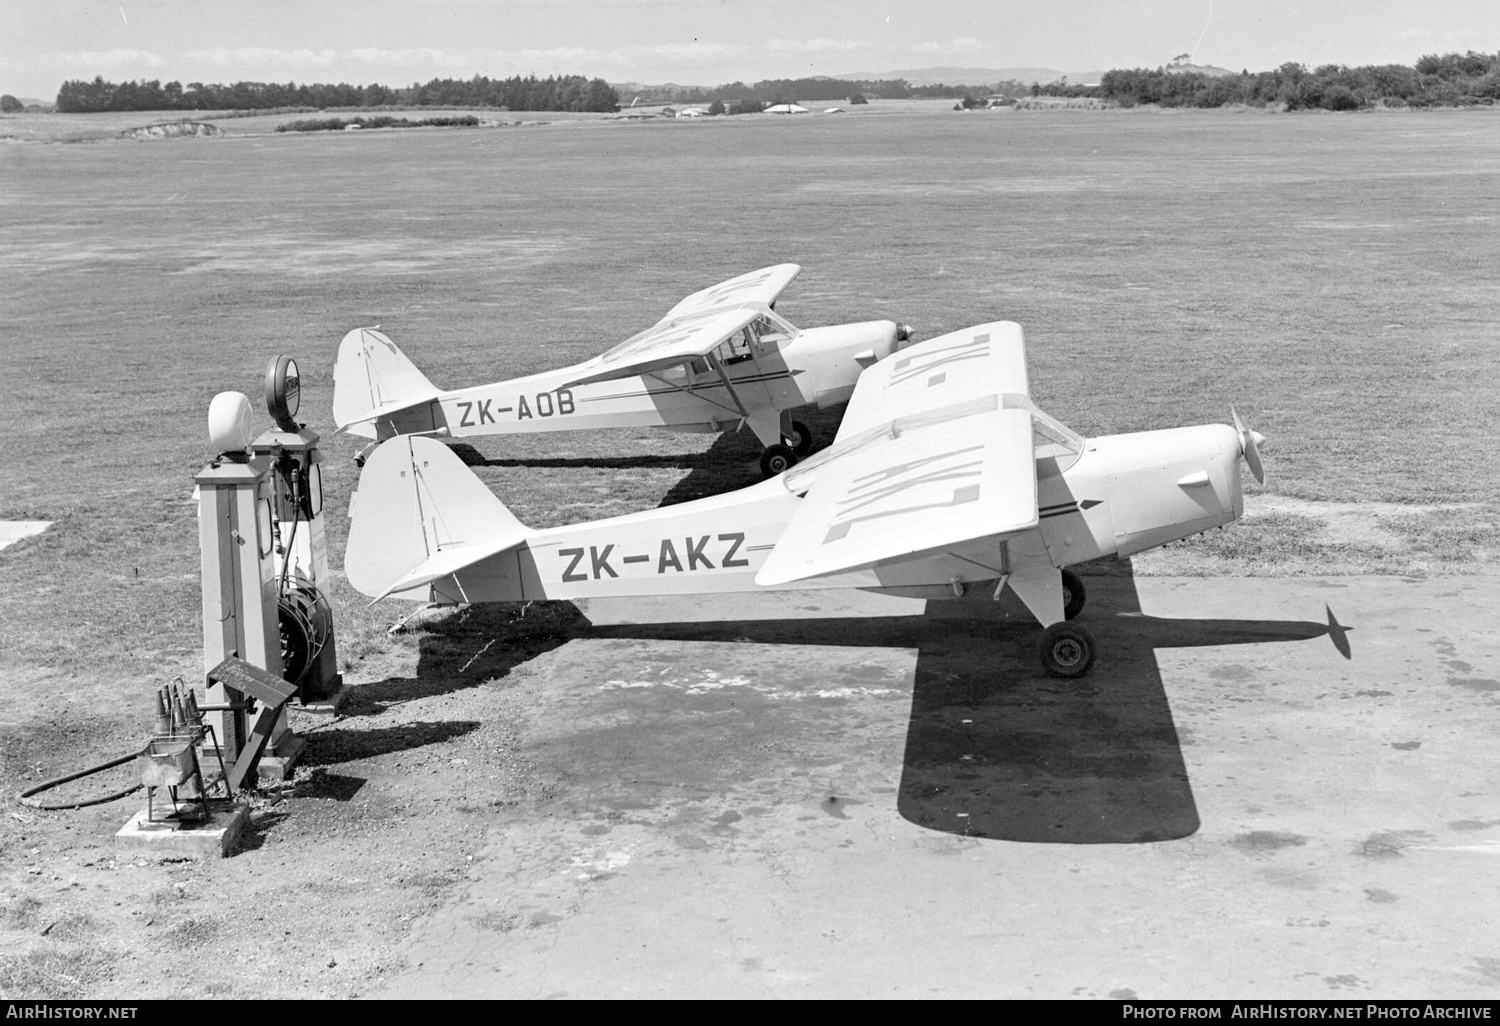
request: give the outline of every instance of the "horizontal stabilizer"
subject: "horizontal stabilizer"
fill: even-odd
[[[341,342],[336,365],[333,407],[335,424],[340,431],[349,431],[357,425],[432,401],[441,393],[387,336],[377,330],[362,327],[349,332]],[[352,433],[374,437],[373,432],[353,430]]]
[[[374,597],[375,602],[392,594],[429,584],[492,556],[523,543],[528,533],[523,529],[514,537],[504,535],[479,543],[463,543],[441,550],[390,585],[382,592]]]
[[[444,443],[420,436],[400,436],[384,443],[369,456],[360,477],[346,552],[345,569],[352,587],[375,600],[429,584],[506,550],[526,544],[532,532],[519,522],[489,489]]]

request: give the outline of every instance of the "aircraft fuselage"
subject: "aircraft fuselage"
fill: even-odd
[[[706,359],[645,374],[573,385],[598,367],[589,362],[525,377],[442,393],[429,402],[378,417],[348,430],[382,440],[402,434],[426,434],[445,438],[626,427],[656,427],[688,432],[714,432],[735,429],[746,421],[764,445],[779,442],[779,412],[809,405],[827,406],[848,399],[863,368],[897,350],[897,324],[886,320],[799,330],[789,339],[755,341],[720,363],[724,376]]]
[[[1070,466],[1060,468],[1046,457],[1038,461],[1038,523],[1027,530],[976,538],[938,552],[919,553],[878,566],[764,588],[754,578],[802,500],[774,478],[732,493],[619,517],[535,532],[523,546],[495,555],[432,584],[398,595],[444,602],[477,602],[849,587],[932,599],[955,598],[993,586],[1006,575],[1046,572],[1109,555],[1122,557],[1227,524],[1243,513],[1238,434],[1224,424],[1090,438]]]

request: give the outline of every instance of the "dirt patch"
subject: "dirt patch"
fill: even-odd
[[[294,779],[248,794],[252,818],[240,851],[228,860],[160,858],[117,848],[113,835],[145,802],[143,793],[78,810],[48,812],[15,801],[16,789],[139,747],[148,726],[145,716],[87,717],[58,697],[50,714],[24,722],[0,722],[0,777],[6,781],[0,831],[0,999],[111,997],[354,997],[369,991],[406,962],[400,944],[410,924],[465,878],[495,825],[495,808],[544,801],[550,790],[518,748],[532,676],[525,661],[555,644],[577,609],[478,609],[433,620],[430,631],[405,635],[361,663],[350,679],[356,686],[337,721],[294,712],[293,727],[308,743]],[[128,766],[46,794],[53,801],[106,794],[132,782]],[[63,694],[65,681],[7,673],[4,681],[17,688]],[[24,705],[47,707],[33,692]]]
[[[120,133],[122,139],[150,139],[196,137],[215,137],[224,135],[223,130],[214,125],[201,122],[176,122],[170,123],[158,124],[129,129]]]

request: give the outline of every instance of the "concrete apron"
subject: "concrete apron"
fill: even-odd
[[[1033,654],[1037,627],[1009,604],[921,603],[846,592],[594,602],[584,611],[593,625],[528,665],[542,676],[525,750],[560,796],[540,809],[498,809],[488,848],[457,900],[415,926],[404,971],[381,996],[440,997],[1067,997],[1495,998],[1500,995],[1500,782],[1495,771],[1500,702],[1496,579],[1175,579],[1089,578],[1090,604],[1081,616],[1100,642],[1096,667],[1081,683],[1043,677]]]

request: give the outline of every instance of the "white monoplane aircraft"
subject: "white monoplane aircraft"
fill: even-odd
[[[1095,652],[1090,631],[1069,621],[1085,604],[1082,583],[1064,567],[1111,554],[1123,557],[1229,523],[1243,513],[1240,457],[1263,482],[1257,435],[1236,422],[1084,439],[1036,407],[1029,398],[1022,329],[1012,322],[995,322],[923,341],[863,373],[832,446],[776,478],[731,493],[604,520],[538,531],[523,526],[455,454],[430,438],[402,438],[384,444],[367,460],[356,495],[345,563],[349,582],[365,595],[452,603],[845,587],[934,599],[1013,591],[1044,628],[1039,655],[1046,670],[1066,678],[1086,673]]]
[[[848,399],[861,372],[910,340],[910,328],[885,320],[798,330],[772,310],[777,298],[801,267],[782,264],[753,271],[686,297],[655,325],[587,362],[537,375],[449,392],[438,388],[381,332],[369,328],[351,330],[341,342],[335,373],[334,416],[338,429],[379,441],[406,433],[455,439],[475,435],[647,426],[692,432],[735,430],[747,424],[765,448],[759,462],[767,477],[783,471],[811,449],[812,439],[805,425],[791,418],[791,409],[812,404],[823,408]]]

